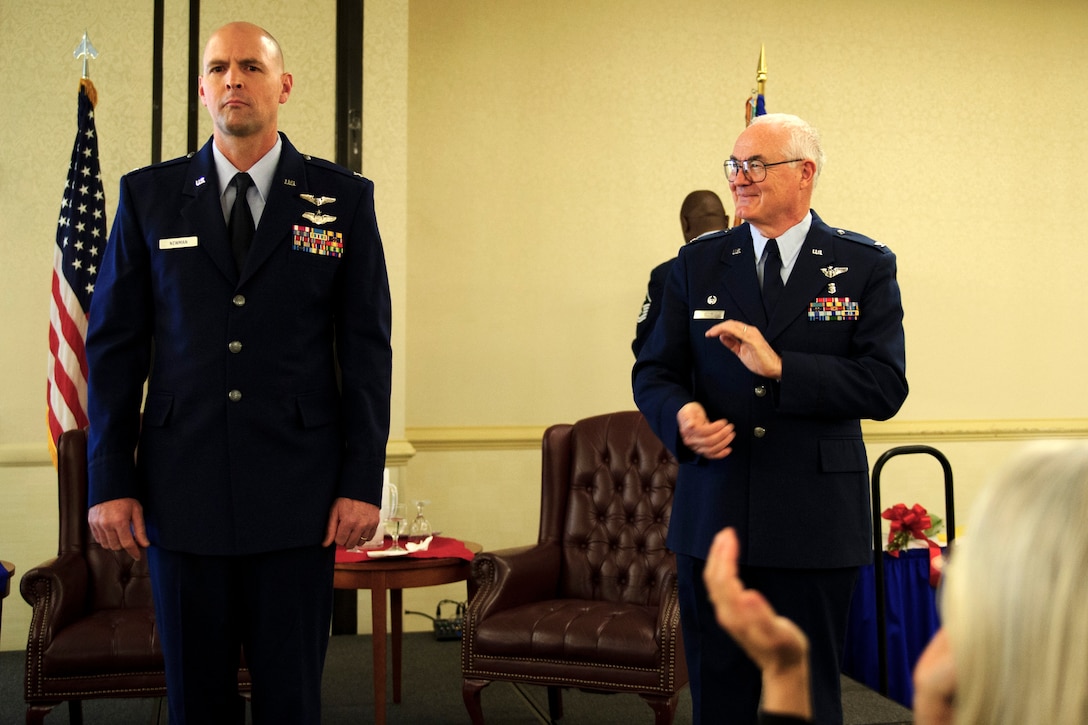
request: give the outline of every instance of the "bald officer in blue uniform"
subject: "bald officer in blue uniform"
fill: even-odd
[[[242,722],[235,677],[242,648],[251,673],[253,722],[319,723],[321,678],[331,616],[334,545],[354,544],[373,535],[377,526],[388,430],[391,368],[389,288],[370,181],[338,166],[300,154],[278,130],[278,110],[293,88],[279,45],[265,30],[247,23],[231,23],[214,32],[205,49],[199,95],[214,121],[214,136],[197,154],[134,172],[122,178],[118,211],[100,269],[89,319],[89,520],[94,537],[106,548],[149,557],[158,628],[165,657],[171,724]],[[236,250],[227,224],[243,232]],[[247,172],[251,182],[235,185],[238,172]]]
[[[842,722],[839,664],[851,594],[859,567],[871,561],[868,466],[859,419],[888,419],[898,411],[907,396],[903,317],[894,256],[887,248],[861,235],[829,227],[809,208],[813,188],[824,161],[816,130],[794,115],[762,115],[739,136],[726,167],[737,215],[747,223],[682,249],[667,282],[661,315],[633,370],[634,398],[655,432],[681,462],[667,544],[678,556],[682,622],[696,723],[754,723],[760,696],[760,672],[717,623],[703,583],[703,568],[714,535],[728,525],[736,530],[740,546],[740,577],[746,587],[761,590],[778,612],[798,623],[811,640],[814,712],[818,723]]]

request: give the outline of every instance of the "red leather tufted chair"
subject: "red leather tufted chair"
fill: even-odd
[[[146,556],[135,562],[127,553],[106,551],[93,541],[87,521],[86,430],[74,430],[63,433],[58,444],[59,530],[58,556],[25,573],[19,591],[33,610],[26,655],[25,694],[28,724],[41,723],[54,706],[68,700],[71,723],[82,723],[81,700],[94,698],[163,697],[166,693],[163,659],[156,628]],[[249,691],[248,670],[239,671],[239,690]]]
[[[635,411],[602,415],[548,428],[544,435],[540,527],[537,545],[478,554],[471,568],[478,590],[465,611],[462,646],[463,698],[473,723],[482,724],[481,690],[495,679],[547,686],[552,720],[562,717],[561,688],[636,693],[649,702],[659,725],[673,721],[679,693],[688,681],[680,631],[674,555],[664,548],[678,464]]]

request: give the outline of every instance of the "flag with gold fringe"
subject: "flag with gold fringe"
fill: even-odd
[[[96,89],[90,79],[83,77],[79,85],[77,130],[57,225],[51,296],[47,388],[49,447],[55,466],[57,444],[62,431],[86,426],[88,422],[86,409],[87,369],[85,342],[88,313],[99,261],[108,237],[104,190],[100,168],[94,113],[97,97]]]

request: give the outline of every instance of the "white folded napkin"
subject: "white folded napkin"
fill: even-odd
[[[423,551],[427,550],[434,536],[429,536],[420,542],[407,542],[405,546],[409,552]]]
[[[404,549],[397,550],[383,549],[381,550],[373,550],[367,551],[367,555],[372,558],[378,558],[402,556],[406,556],[411,551]]]

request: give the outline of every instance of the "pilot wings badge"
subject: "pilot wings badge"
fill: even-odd
[[[319,212],[306,212],[301,215],[318,226],[337,220],[337,216],[326,215]]]
[[[336,202],[336,199],[332,197],[322,196],[316,196],[304,193],[299,195],[300,198],[313,204],[319,208],[325,204]]]
[[[848,267],[840,267],[828,266],[820,269],[820,271],[828,278],[833,278],[848,271]]]

